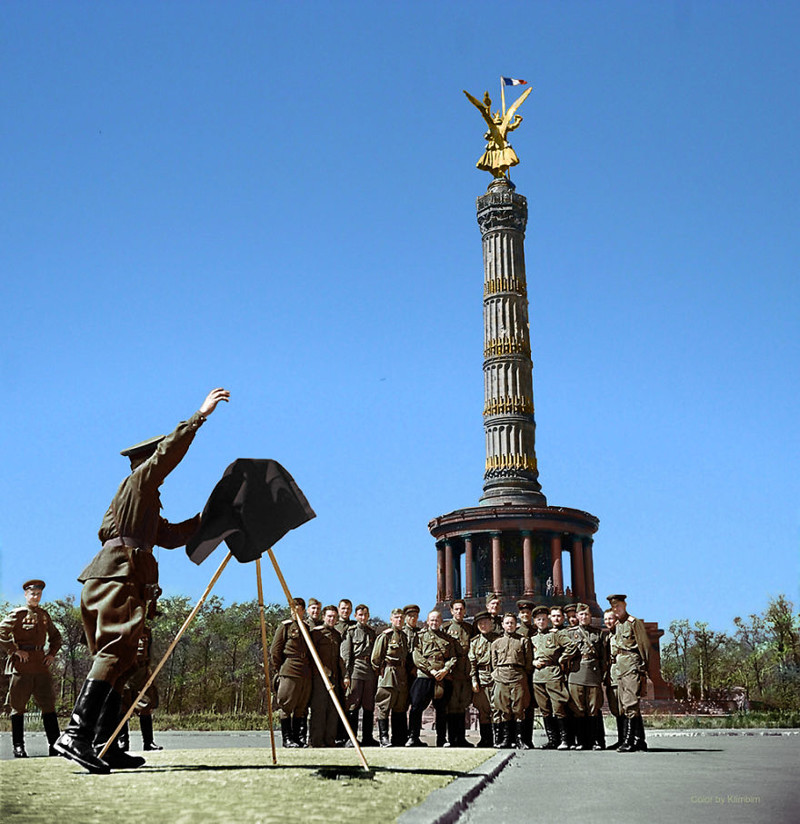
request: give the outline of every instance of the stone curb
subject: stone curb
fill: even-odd
[[[469,804],[495,779],[515,756],[516,751],[498,753],[471,771],[468,775],[473,777],[457,778],[445,787],[433,792],[418,806],[401,814],[397,819],[397,824],[453,824],[466,809]],[[465,783],[469,783],[469,788],[465,790]]]

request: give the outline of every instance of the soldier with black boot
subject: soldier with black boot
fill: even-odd
[[[498,637],[494,631],[494,620],[488,610],[475,615],[475,624],[479,633],[471,640],[468,654],[473,695],[473,703],[479,714],[480,740],[477,746],[481,748],[489,748],[494,746],[495,742],[500,740],[500,726],[497,720],[494,699],[494,683],[491,666],[491,644]]]
[[[472,702],[472,688],[468,655],[471,640],[477,631],[472,624],[465,620],[466,614],[466,605],[464,599],[455,599],[451,603],[452,620],[445,623],[441,629],[453,638],[457,657],[457,662],[452,674],[453,688],[447,710],[448,747],[472,747],[466,738],[466,711]]]
[[[624,743],[624,718],[620,710],[618,698],[618,682],[615,658],[616,652],[615,627],[618,622],[613,610],[609,608],[604,613],[603,621],[607,630],[604,640],[606,649],[606,670],[604,682],[609,711],[615,719],[617,731],[617,738],[616,742],[608,746],[608,749],[617,749]]]
[[[533,697],[533,672],[531,671],[528,678],[528,685],[531,698],[525,712],[524,717],[520,725],[521,729],[521,738],[524,749],[534,749],[533,734],[535,701]],[[527,599],[522,599],[517,601],[519,621],[516,634],[529,639],[538,631],[532,622],[532,612],[535,606],[533,602]]]
[[[646,751],[647,747],[640,705],[640,699],[646,684],[650,644],[643,621],[628,614],[625,594],[607,596],[618,622],[615,628],[616,663],[618,682],[618,695],[621,711],[624,717],[625,733],[623,744],[618,748],[618,752]]]
[[[124,716],[152,674],[150,667],[150,658],[152,642],[152,633],[150,627],[146,625],[139,640],[136,663],[137,667],[133,674],[129,677],[124,690],[121,711]],[[153,731],[152,713],[159,705],[159,696],[156,684],[152,683],[138,702],[134,710],[139,720],[144,751],[159,751],[164,748],[154,742]],[[118,738],[120,747],[124,752],[129,750],[129,730],[127,722]]]
[[[218,387],[210,392],[198,411],[166,437],[160,436],[123,450],[122,454],[130,459],[132,473],[120,484],[98,532],[103,547],[77,579],[82,583],[81,613],[90,653],[94,656],[92,666],[73,710],[70,723],[54,745],[56,751],[94,773],[109,773],[111,768],[138,767],[145,763],[143,758],[127,755],[113,742],[101,760],[98,755],[119,722],[122,690],[135,661],[138,644],[150,603],[158,596],[158,565],[153,555],[153,547],[175,548],[184,546],[200,524],[200,514],[178,524],[171,524],[161,517],[160,486],[185,455],[198,430],[220,402],[229,400],[229,391]]]
[[[548,609],[545,605],[534,608],[533,617],[538,633],[530,638],[533,647],[534,665],[533,683],[535,700],[542,716],[548,741],[541,749],[569,749],[566,737],[566,717],[569,695],[564,683],[563,668],[568,658],[565,652],[569,640],[567,634],[560,630],[548,629],[549,622]]]
[[[395,746],[406,733],[406,719],[405,712],[408,700],[408,663],[409,653],[407,635],[403,632],[404,612],[400,607],[392,610],[390,618],[390,626],[377,636],[371,655],[371,666],[378,676],[378,681],[375,700],[380,746],[385,747]],[[392,726],[392,738],[388,737],[390,717]]]
[[[39,606],[45,582],[39,579],[32,579],[23,584],[26,606],[14,610],[0,623],[0,644],[7,655],[6,672],[10,677],[8,696],[11,712],[13,753],[15,758],[27,758],[24,741],[24,723],[25,711],[29,700],[32,696],[42,712],[42,720],[50,749],[49,755],[57,755],[52,747],[60,734],[56,715],[53,683],[49,668],[61,646],[61,635],[47,612]]]
[[[355,609],[356,623],[347,629],[341,647],[341,656],[344,670],[345,706],[352,729],[357,735],[359,710],[362,714],[362,727],[361,746],[379,746],[373,735],[376,685],[376,676],[371,664],[371,657],[376,638],[376,632],[368,623],[370,614],[369,607],[360,603]],[[352,741],[348,738],[345,746],[353,747]]]
[[[496,746],[500,749],[520,748],[525,750],[520,723],[524,719],[525,710],[531,699],[528,684],[528,680],[532,667],[532,652],[530,640],[516,634],[517,622],[516,616],[511,613],[506,613],[503,618],[504,635],[492,642],[491,651],[492,676],[495,683],[494,692],[497,711],[499,713],[502,739]]]
[[[270,650],[271,667],[277,686],[275,690],[277,707],[280,713],[282,747],[287,748],[301,748],[306,746],[307,730],[307,716],[312,686],[312,676],[311,659],[307,646],[297,622],[304,620],[305,602],[302,597],[294,597],[293,617],[282,622],[277,628]]]
[[[603,639],[600,631],[592,627],[590,609],[588,605],[579,602],[576,606],[578,625],[572,632],[572,645],[569,651],[572,657],[568,678],[568,687],[570,698],[570,705],[576,725],[579,750],[603,749],[596,734],[597,725],[603,701],[602,686],[606,666]]]

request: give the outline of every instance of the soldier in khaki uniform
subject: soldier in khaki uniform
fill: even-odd
[[[596,749],[603,749],[597,730],[598,719],[602,726],[601,710],[603,701],[602,686],[606,669],[605,648],[601,632],[592,627],[590,609],[588,605],[579,602],[576,607],[578,625],[572,632],[571,660],[568,678],[568,688],[570,696],[570,708],[575,719],[579,749],[583,750]]]
[[[405,713],[408,701],[408,665],[409,653],[407,636],[403,631],[404,613],[403,609],[397,608],[392,610],[390,621],[391,625],[377,636],[371,656],[371,664],[378,677],[376,696],[376,709],[380,746],[385,747],[404,745],[407,732],[406,717]],[[389,738],[389,724],[391,716],[392,738]]]
[[[568,604],[563,607],[564,621],[564,628],[573,628],[579,625],[577,614],[578,608],[578,604],[572,603],[573,604]]]
[[[283,747],[297,748],[306,746],[307,724],[307,715],[311,692],[312,678],[311,659],[305,640],[296,622],[304,620],[305,600],[297,596],[294,600],[294,617],[283,621],[277,629],[270,649],[271,669],[277,682],[276,703],[280,713],[281,730]]]
[[[443,747],[446,741],[446,711],[452,691],[452,673],[457,661],[455,646],[452,638],[441,630],[442,620],[441,613],[433,609],[428,615],[426,629],[418,634],[416,644],[412,652],[412,657],[417,670],[417,677],[411,687],[411,707],[409,717],[409,735],[405,747],[419,747],[426,746],[420,738],[423,712],[432,701],[435,710],[436,738],[436,747]]]
[[[357,735],[359,710],[362,712],[362,746],[377,746],[379,742],[375,740],[373,734],[376,685],[376,676],[371,664],[372,653],[376,638],[376,632],[368,623],[370,615],[369,607],[360,603],[355,609],[356,623],[347,630],[341,645],[341,655],[343,667],[343,681],[345,689],[345,706],[352,729]],[[353,746],[349,738],[345,746]]]
[[[616,721],[617,733],[617,741],[613,744],[609,745],[608,749],[616,749],[624,742],[624,718],[620,711],[618,699],[618,679],[615,659],[616,655],[615,629],[617,622],[616,616],[611,608],[604,612],[603,620],[607,631],[604,635],[606,670],[604,679],[605,689],[609,710]]]
[[[400,723],[396,724],[397,736],[395,739],[395,719],[392,720],[392,742],[394,746],[405,746],[408,736],[408,715],[412,688],[417,676],[417,670],[413,660],[413,651],[417,643],[420,632],[424,629],[418,626],[420,607],[415,604],[409,604],[403,607],[404,615],[403,631],[406,636],[408,647],[408,680],[407,703],[405,709],[405,727]],[[402,739],[399,733],[404,729]]]
[[[451,602],[452,619],[444,624],[442,628],[444,632],[453,638],[457,659],[452,675],[453,689],[447,709],[447,731],[448,745],[452,747],[469,747],[473,746],[466,740],[466,711],[472,702],[472,688],[468,655],[471,640],[477,631],[472,624],[466,621],[466,605],[464,599],[456,599]]]
[[[532,637],[534,673],[533,677],[534,695],[538,707],[542,716],[548,741],[541,749],[569,749],[566,736],[566,717],[569,695],[564,682],[563,669],[568,661],[567,648],[570,642],[568,633],[559,629],[548,629],[549,619],[547,606],[539,606],[534,609],[533,616],[538,632]]]
[[[520,725],[523,749],[534,749],[533,737],[535,701],[533,697],[533,673],[531,669],[528,680],[528,685],[531,698],[525,711],[525,715]],[[517,635],[530,639],[537,631],[532,622],[532,612],[535,605],[530,599],[521,599],[517,601],[518,617]]]
[[[339,716],[325,683],[318,670],[314,667],[312,681],[309,728],[309,745],[315,748],[332,747],[336,746]],[[337,616],[337,608],[332,605],[323,608],[323,624],[313,629],[311,633],[312,641],[322,663],[328,678],[335,690],[340,702],[343,695],[343,670],[340,652],[342,638],[336,628]]]
[[[500,738],[499,731],[500,727],[495,714],[494,695],[494,681],[492,677],[491,658],[491,644],[497,637],[492,616],[487,610],[475,615],[475,622],[478,632],[471,640],[468,655],[470,666],[470,675],[473,694],[473,703],[479,714],[480,735],[479,748],[491,748]]]
[[[10,677],[8,696],[11,712],[13,753],[15,758],[27,758],[24,742],[24,720],[26,707],[32,695],[42,714],[42,720],[50,748],[50,755],[56,755],[53,746],[59,735],[53,683],[49,668],[61,646],[62,638],[46,610],[39,606],[45,583],[39,579],[32,579],[22,584],[27,605],[14,610],[0,623],[0,644],[7,655],[6,672]]]
[[[136,662],[137,668],[128,679],[124,690],[121,711],[125,714],[151,676],[150,660],[152,641],[152,633],[150,627],[146,625],[139,640]],[[159,751],[164,748],[154,742],[152,712],[159,707],[159,696],[155,681],[149,687],[137,704],[134,711],[139,719],[144,751]],[[127,722],[121,732],[119,738],[120,747],[127,752],[129,748],[129,728]]]
[[[525,711],[531,700],[528,681],[533,665],[532,651],[530,640],[517,634],[517,618],[511,613],[506,613],[503,618],[504,635],[492,642],[491,655],[492,676],[495,684],[494,691],[495,703],[499,718],[501,740],[495,746],[499,749],[508,749],[517,746],[521,749],[525,749],[525,744],[522,739],[521,723],[524,718]]]
[[[615,628],[616,663],[618,683],[618,698],[625,725],[623,744],[618,748],[618,752],[646,751],[647,747],[640,707],[640,699],[645,687],[648,668],[650,644],[643,621],[628,614],[626,600],[627,596],[623,594],[607,596],[618,622]]]
[[[550,619],[551,629],[567,634],[567,637],[571,637],[575,626],[577,625],[577,620],[575,617],[575,604],[570,604],[563,608],[558,605],[551,606],[549,615]],[[571,749],[577,749],[575,730],[575,719],[569,704],[567,704],[564,722],[565,738],[567,747]],[[575,624],[570,624],[567,617],[567,609],[571,610]],[[564,670],[564,680],[565,686],[568,692],[566,677],[566,666],[561,668]]]
[[[128,755],[114,742],[100,761],[97,753],[118,723],[122,691],[130,671],[134,668],[139,639],[147,615],[160,593],[158,585],[158,565],[153,555],[153,547],[177,548],[185,545],[200,524],[200,514],[176,525],[161,517],[160,486],[185,455],[197,431],[220,402],[229,400],[229,391],[219,388],[211,391],[198,411],[166,437],[160,436],[122,451],[130,460],[132,473],[123,480],[103,518],[98,535],[103,547],[77,578],[83,585],[81,597],[81,614],[90,653],[94,656],[92,666],[71,715],[71,721],[54,746],[59,753],[94,773],[108,773],[111,768],[141,767],[145,759]]]
[[[311,629],[322,624],[321,612],[322,608],[321,602],[315,598],[308,598],[307,615],[305,619],[307,626]]]
[[[501,597],[498,593],[490,592],[485,597],[486,609],[492,617],[495,632],[499,635],[503,635],[502,616],[501,611],[502,601]]]

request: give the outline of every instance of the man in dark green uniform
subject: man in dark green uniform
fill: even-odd
[[[406,694],[406,705],[404,713],[404,720],[392,718],[392,746],[405,746],[408,736],[408,715],[412,688],[417,676],[417,670],[413,660],[413,651],[417,643],[420,632],[424,630],[418,626],[420,610],[419,606],[415,604],[409,604],[403,607],[404,617],[403,631],[407,639],[408,653],[408,688]]]
[[[492,642],[491,649],[492,676],[495,684],[494,693],[500,728],[500,740],[495,746],[499,749],[508,749],[516,746],[525,750],[520,723],[524,717],[526,709],[531,700],[528,683],[533,664],[531,644],[530,639],[517,634],[517,618],[511,613],[506,613],[503,618],[504,634]]]
[[[405,713],[408,701],[408,662],[409,654],[407,636],[403,631],[404,611],[398,607],[391,611],[390,621],[391,625],[377,636],[371,656],[371,664],[378,677],[376,696],[376,709],[380,746],[385,747],[403,745],[407,729]],[[392,738],[388,737],[390,717],[392,725]]]
[[[278,626],[270,649],[271,669],[277,682],[276,703],[280,716],[282,746],[286,748],[298,748],[306,746],[307,730],[307,717],[312,685],[312,669],[310,654],[297,622],[304,620],[305,602],[301,597],[294,597],[294,616],[284,621]]]
[[[603,701],[602,686],[606,668],[605,649],[601,632],[592,627],[590,609],[588,605],[579,602],[576,606],[578,625],[572,632],[572,643],[570,649],[571,660],[568,678],[568,687],[570,698],[570,708],[574,716],[579,748],[583,750],[596,749],[603,749],[597,730],[598,719],[602,726],[601,710]]]
[[[528,675],[528,683],[530,699],[526,708],[524,717],[520,725],[521,740],[523,749],[534,749],[533,737],[535,701],[533,697],[533,670]],[[532,622],[532,612],[535,605],[530,599],[519,599],[517,603],[519,622],[517,628],[517,635],[530,639],[537,631]]]
[[[59,735],[53,683],[49,668],[61,646],[62,638],[46,610],[39,606],[45,583],[39,579],[32,579],[22,584],[27,605],[14,610],[0,623],[0,644],[7,655],[6,672],[10,677],[8,696],[11,712],[13,753],[15,758],[27,757],[24,742],[24,720],[27,704],[32,695],[42,714],[42,720],[50,748],[50,755],[56,755],[53,746]]]
[[[574,628],[567,619],[567,607],[562,607],[558,605],[550,606],[549,618],[550,618],[551,629],[559,632],[566,633],[566,637],[570,637]],[[577,749],[577,745],[575,733],[575,720],[569,702],[566,707],[564,721],[564,735],[568,749]],[[568,693],[566,677],[566,664],[564,664],[564,685]],[[574,615],[575,604],[568,605]],[[577,619],[574,617],[575,625],[577,625]]]
[[[337,723],[339,716],[325,683],[316,667],[313,671],[309,727],[309,746],[317,748],[336,746]],[[343,682],[343,671],[340,653],[341,637],[336,628],[338,614],[335,606],[331,605],[323,608],[323,624],[313,629],[311,633],[312,641],[321,660],[327,676],[341,702]]]
[[[305,619],[307,626],[311,629],[322,624],[321,612],[322,608],[321,602],[315,598],[309,598],[307,610],[307,615]]]
[[[646,685],[649,657],[650,643],[643,621],[628,614],[626,600],[627,596],[623,594],[615,594],[607,597],[618,621],[615,629],[616,663],[618,683],[618,698],[625,725],[623,744],[618,748],[618,752],[646,751],[647,747],[640,707],[640,700]]]
[[[470,667],[470,675],[473,694],[473,703],[478,711],[481,738],[477,746],[482,749],[492,747],[496,741],[500,740],[500,726],[495,716],[494,691],[494,683],[491,666],[491,644],[498,637],[494,631],[494,622],[488,610],[475,615],[475,622],[478,632],[471,640],[468,656]]]
[[[343,681],[345,690],[345,706],[353,732],[357,735],[359,710],[362,714],[362,746],[378,746],[373,734],[376,685],[376,676],[371,663],[371,657],[376,638],[376,632],[369,624],[370,611],[367,605],[360,604],[355,609],[356,623],[346,631],[341,647],[341,655],[344,673]],[[348,738],[345,746],[353,746],[352,741]]]
[[[533,619],[538,631],[530,640],[533,646],[534,666],[533,684],[535,700],[542,716],[548,741],[541,749],[569,749],[566,736],[566,717],[569,695],[564,682],[563,669],[568,659],[566,651],[570,641],[568,633],[560,629],[548,628],[549,619],[547,606],[539,606],[533,610]]]
[[[83,586],[81,597],[81,613],[90,653],[94,656],[92,666],[73,710],[70,723],[54,745],[57,752],[95,773],[108,773],[110,769],[142,766],[144,759],[125,754],[114,741],[101,761],[97,755],[117,725],[121,706],[121,693],[129,673],[134,668],[139,639],[147,615],[158,596],[158,566],[153,554],[153,547],[175,548],[185,545],[200,524],[200,514],[178,524],[171,524],[161,517],[160,485],[185,455],[197,431],[220,402],[229,400],[229,391],[218,387],[210,392],[198,411],[166,437],[160,436],[122,451],[130,460],[132,472],[121,484],[103,518],[99,532],[102,548],[78,577]]]
[[[466,740],[466,712],[472,701],[472,689],[468,655],[470,642],[477,631],[466,619],[466,605],[464,599],[455,599],[451,603],[452,620],[445,623],[441,629],[453,638],[457,659],[452,675],[452,692],[447,709],[447,729],[448,747],[469,747],[473,746]]]
[[[417,677],[411,687],[411,707],[409,715],[409,735],[405,747],[417,747],[426,746],[420,739],[423,713],[432,701],[435,713],[436,735],[436,747],[443,747],[446,741],[446,712],[452,690],[452,673],[457,661],[455,646],[452,638],[441,630],[442,620],[441,613],[433,609],[428,615],[426,629],[418,634],[416,644],[412,652],[412,657],[417,670]]]
[[[345,598],[340,600],[337,611],[337,617],[335,627],[343,639],[348,629],[356,624],[356,621],[350,617],[353,610],[352,600]]]

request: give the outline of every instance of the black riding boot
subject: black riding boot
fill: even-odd
[[[405,744],[406,747],[423,747],[427,746],[420,738],[422,719],[423,714],[421,710],[416,710],[412,708],[409,715],[409,727],[407,740]],[[437,729],[437,740],[439,734]]]
[[[406,714],[405,712],[400,711],[391,713],[391,742],[392,746],[399,747],[405,746],[408,736],[408,726]]]
[[[378,719],[377,723],[379,734],[379,741],[382,748],[393,747],[389,734],[389,718],[385,719]]]
[[[569,749],[577,749],[578,745],[576,739],[576,717],[570,714],[567,714],[564,719],[564,726],[562,734],[562,744],[565,739]]]
[[[350,726],[352,729],[355,737],[358,738],[358,723],[359,711],[357,710],[346,713]],[[346,739],[343,746],[347,748],[354,748],[354,743],[346,734],[346,729],[345,734]],[[341,727],[344,727],[343,723]]]
[[[100,774],[106,774],[110,772],[108,764],[98,758],[92,746],[97,722],[111,687],[109,682],[96,679],[87,679],[84,683],[71,715],[70,723],[55,743],[54,748],[60,755],[75,761],[90,772]]]
[[[117,743],[120,749],[124,752],[128,752],[130,748],[130,743],[129,724],[127,721],[117,737]]]
[[[367,747],[374,747],[379,745],[379,743],[374,737],[373,731],[374,727],[374,711],[362,710],[362,736],[361,745]]]
[[[633,747],[635,751],[647,751],[648,748],[645,739],[645,734],[642,715],[638,715],[633,719],[634,725],[634,736]]]
[[[477,745],[478,748],[493,748],[494,745],[492,723],[480,723],[480,739]]]
[[[96,726],[94,741],[95,750],[98,755],[114,732],[120,720],[121,708],[121,695],[113,688],[109,693],[99,715]],[[144,758],[127,754],[120,749],[116,738],[108,748],[102,758],[112,769],[126,769],[142,767],[146,762]]]
[[[440,748],[446,746],[448,739],[449,724],[448,721],[449,715],[443,710],[435,710],[436,745],[435,746]]]
[[[15,758],[27,758],[24,742],[24,714],[16,714],[11,716],[13,753]]]
[[[542,746],[542,749],[547,750],[557,749],[559,742],[557,732],[557,728],[555,724],[555,719],[551,716],[544,716],[543,721],[544,727],[547,739],[547,743]]]
[[[139,717],[141,733],[143,741],[143,750],[148,751],[158,751],[163,750],[163,747],[155,743],[153,739],[153,726],[152,715],[148,714],[144,714]]]
[[[280,719],[282,746],[284,748],[297,748],[301,745],[294,739],[293,730],[293,719],[290,717]]]
[[[519,729],[521,744],[520,749],[534,749],[533,738],[533,726],[534,722],[533,717],[525,718],[519,723]]]
[[[617,751],[621,753],[634,752],[634,720],[625,716],[624,719],[624,735],[622,744],[618,747]]]
[[[447,743],[443,745],[446,747],[456,747],[460,746],[458,739],[457,714],[447,713],[446,716],[446,721]],[[438,743],[438,720],[437,723],[437,746],[441,746]]]
[[[574,721],[576,729],[576,737],[578,745],[578,749],[583,750],[591,750],[594,742],[593,719],[587,715],[582,717],[576,717]]]
[[[568,718],[556,718],[555,720],[560,741],[557,747],[558,750],[567,750],[571,748],[568,742]]]
[[[308,748],[308,716],[305,714],[301,716],[292,716],[292,735],[299,748]]]
[[[55,756],[59,754],[54,750],[54,745],[60,734],[56,712],[42,713],[42,720],[49,747],[48,756]]]
[[[593,750],[605,750],[606,748],[605,728],[602,713],[592,717],[594,737]]]
[[[616,727],[617,731],[617,740],[608,746],[608,749],[617,749],[624,742],[624,716],[615,716]]]

